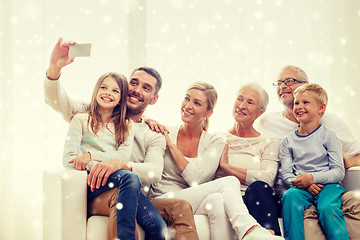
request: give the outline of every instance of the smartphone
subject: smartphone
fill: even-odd
[[[91,43],[82,43],[80,44],[75,44],[70,46],[68,56],[71,57],[81,57],[90,56],[91,50]]]

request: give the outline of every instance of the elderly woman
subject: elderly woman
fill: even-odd
[[[278,151],[279,145],[276,140],[258,132],[254,129],[253,124],[256,119],[263,114],[266,109],[269,99],[268,94],[259,84],[253,83],[244,86],[239,90],[238,95],[233,108],[233,116],[235,121],[234,126],[222,135],[226,138],[227,144],[221,157],[219,168],[216,174],[216,178],[227,176],[234,176],[238,178],[241,183],[241,190],[243,194],[243,199],[250,213],[261,225],[270,230],[274,231],[276,235],[281,235],[278,219],[277,205],[281,203],[274,196],[273,186],[278,169]]]
[[[217,98],[216,90],[210,84],[202,82],[196,82],[188,88],[181,105],[181,119],[184,123],[180,126],[170,129],[170,133],[164,132],[167,148],[164,158],[165,163],[162,178],[158,183],[152,185],[149,195],[150,198],[175,197],[189,201],[193,209],[194,214],[203,214],[209,217],[211,239],[260,239],[284,239],[273,235],[259,224],[249,213],[243,201],[240,190],[240,183],[238,179],[232,176],[226,177],[212,181],[218,168],[221,155],[223,151],[225,143],[223,138],[214,134],[207,132],[208,120],[212,114]]]

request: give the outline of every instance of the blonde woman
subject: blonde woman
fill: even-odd
[[[181,104],[181,117],[183,125],[173,128],[169,128],[169,133],[165,131],[163,133],[166,139],[167,149],[165,153],[165,163],[162,178],[158,183],[153,185],[149,194],[149,198],[161,198],[172,197],[184,199],[190,202],[193,209],[194,214],[201,214],[208,215],[210,224],[211,239],[283,239],[280,237],[274,236],[268,231],[261,227],[253,217],[249,214],[245,205],[242,201],[240,189],[240,183],[237,178],[231,176],[212,181],[219,165],[219,161],[225,145],[225,142],[223,138],[207,132],[209,118],[212,114],[217,100],[217,93],[213,86],[207,83],[201,82],[196,82],[189,87]]]

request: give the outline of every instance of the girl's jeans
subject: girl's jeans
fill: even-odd
[[[167,227],[165,223],[157,210],[147,198],[147,197],[140,192],[141,186],[141,182],[138,176],[132,172],[124,170],[119,170],[108,177],[106,185],[94,190],[93,193],[88,186],[88,204],[97,196],[106,191],[116,187],[119,189],[116,208],[117,220],[117,235],[118,239],[135,239],[135,225],[136,221],[141,226],[145,233],[146,239],[165,239],[165,234]]]

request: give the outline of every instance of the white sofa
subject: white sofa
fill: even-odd
[[[53,171],[49,170],[45,170],[43,174],[43,190],[44,194],[43,211],[43,239],[46,240],[107,240],[107,227],[108,217],[100,216],[93,216],[87,220],[87,203],[86,198],[87,194],[86,175],[86,171],[66,170],[59,170]],[[208,218],[204,215],[195,215],[195,222],[200,240],[210,240],[210,235]],[[139,240],[144,240],[144,233],[139,226]]]
[[[60,240],[107,240],[107,227],[108,217],[100,216],[93,216],[87,220],[87,207],[86,194],[87,190],[86,179],[86,172],[73,170],[59,170],[53,171],[49,170],[45,170],[43,176],[43,189],[44,193],[43,214],[43,239]],[[360,167],[353,167],[346,170],[346,175],[342,183],[346,191],[355,190],[360,190]],[[195,221],[200,240],[210,240],[210,235],[208,218],[204,215],[194,215]],[[140,240],[144,239],[144,233],[139,226],[139,232]],[[282,219],[279,219],[280,225],[282,229]]]

